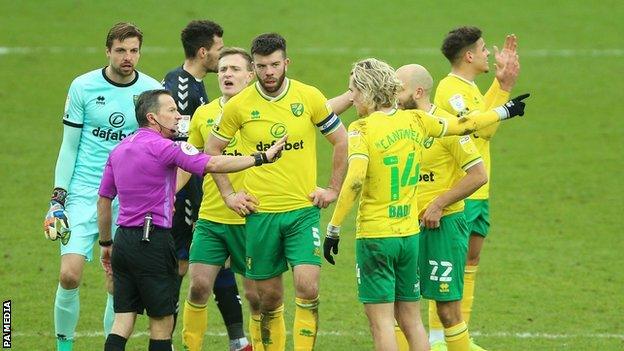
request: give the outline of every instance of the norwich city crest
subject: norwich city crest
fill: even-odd
[[[304,107],[302,103],[293,103],[289,106],[291,106],[291,110],[294,116],[298,117],[302,115],[304,111]]]

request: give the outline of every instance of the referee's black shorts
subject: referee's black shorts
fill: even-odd
[[[142,314],[145,309],[148,316],[157,317],[171,315],[175,312],[177,299],[176,295],[177,263],[173,239],[169,229],[155,227],[151,233],[149,243],[141,241],[143,233],[142,227],[119,227],[116,233],[113,246],[111,261],[113,273],[114,291],[114,312],[119,313],[135,312]]]

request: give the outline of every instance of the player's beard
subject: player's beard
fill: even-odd
[[[409,110],[416,109],[418,108],[417,103],[413,97],[414,96],[409,96],[407,100],[401,103],[402,106],[404,110]]]
[[[205,69],[207,73],[217,73],[218,71],[218,59],[214,60],[214,61],[210,58],[204,66]]]
[[[113,65],[110,65],[110,66],[114,73],[121,77],[128,77],[134,74],[134,67],[132,64],[132,68],[129,72],[127,71],[122,70],[121,66],[117,67]]]
[[[263,80],[259,80],[260,84],[265,91],[269,93],[273,93],[277,91],[281,88],[283,83],[285,79],[285,74],[286,72],[284,68],[281,75],[275,80],[277,80],[277,84],[273,87],[268,87],[265,85]]]

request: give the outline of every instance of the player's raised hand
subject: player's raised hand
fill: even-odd
[[[332,188],[325,188],[317,187],[313,192],[309,194],[309,197],[312,202],[314,206],[321,208],[326,208],[330,203],[335,202],[338,197],[338,191]]]
[[[503,90],[507,91],[511,91],[511,90],[515,84],[520,71],[519,57],[517,51],[517,37],[513,34],[507,36],[502,50],[499,51],[498,47],[494,46],[494,50],[496,74],[496,78],[499,82]]]
[[[503,65],[511,60],[515,60],[517,57],[517,38],[514,33],[506,36],[505,42],[501,51],[499,51],[498,47],[494,45],[495,56],[497,66],[499,64]]]
[[[326,235],[325,239],[323,243],[324,257],[330,264],[335,265],[335,261],[333,256],[331,255],[332,251],[334,255],[338,255],[338,250],[340,231],[340,226],[334,226],[328,223]]]
[[[242,190],[241,191],[235,192],[227,196],[224,200],[227,206],[232,210],[242,217],[246,216],[257,211],[256,207],[259,203],[257,199],[253,196]]]

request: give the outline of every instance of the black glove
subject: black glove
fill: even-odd
[[[326,237],[323,244],[324,256],[325,258],[330,264],[335,265],[334,257],[331,254],[331,250],[336,256],[338,253],[339,239],[329,238],[331,237]]]
[[[328,224],[327,228],[326,237],[323,244],[324,257],[330,264],[335,265],[334,257],[331,254],[332,250],[335,256],[338,254],[339,237],[340,231],[340,226],[333,226],[332,224]]]
[[[528,93],[516,97],[512,99],[507,102],[502,106],[507,112],[508,117],[506,118],[511,118],[517,116],[524,116],[524,111],[526,104],[522,101],[531,95]]]

